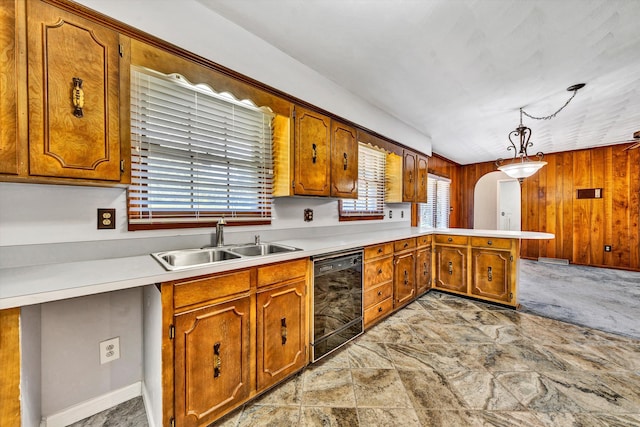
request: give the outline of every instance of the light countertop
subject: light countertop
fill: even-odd
[[[167,271],[154,259],[149,255],[145,255],[84,261],[4,268],[0,268],[0,309],[29,305],[113,291],[191,277],[279,262],[361,247],[396,240],[430,234],[446,234],[484,237],[526,239],[553,239],[555,235],[547,233],[492,230],[403,228],[375,232],[332,235],[326,237],[280,240],[276,242],[303,249],[300,251],[258,257],[248,257],[216,263],[209,266],[192,268],[175,271]]]

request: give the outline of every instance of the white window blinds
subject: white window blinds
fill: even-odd
[[[385,168],[386,152],[361,143],[358,144],[358,199],[340,201],[340,217],[353,217],[382,216],[384,212]]]
[[[272,114],[245,101],[237,101],[231,95],[214,93],[208,86],[191,84],[183,77],[175,74],[167,75],[139,67],[131,67],[131,140],[132,182],[129,188],[129,216],[130,228],[136,224],[177,223],[194,224],[214,221],[222,216],[239,220],[269,219],[271,215],[273,174],[272,167]]]
[[[450,198],[450,179],[429,174],[427,182],[427,203],[423,203],[419,204],[420,225],[438,228],[449,228]]]

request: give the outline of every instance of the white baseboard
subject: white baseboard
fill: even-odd
[[[153,406],[151,403],[147,388],[145,383],[143,381],[142,386],[142,396],[144,404],[148,425],[150,427],[160,427],[161,424],[156,423],[152,410]]]
[[[60,412],[43,418],[40,427],[64,427],[117,405],[139,396],[141,396],[142,384],[140,381],[133,384],[67,408]]]

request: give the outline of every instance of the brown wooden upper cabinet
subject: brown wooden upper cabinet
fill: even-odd
[[[294,127],[293,150],[287,149],[288,142],[283,138],[278,138],[274,144],[276,184],[275,184],[274,196],[289,196],[294,195],[348,198],[357,198],[358,166],[358,148],[356,130],[352,127],[336,121],[324,115],[296,105],[294,112]],[[288,180],[289,167],[293,171],[292,180]],[[290,163],[288,167],[282,163]]]
[[[12,1],[4,1],[0,10],[0,53],[0,68],[2,96],[0,96],[0,174],[18,174],[18,136],[17,127],[18,121],[17,98],[18,94],[17,87],[18,76],[17,61],[18,41],[16,27],[16,3]]]
[[[106,181],[121,181],[121,161],[119,126],[119,34],[103,26],[39,1],[27,1],[27,67],[28,71],[29,175],[47,177],[84,179]]]
[[[427,186],[428,158],[408,150],[404,150],[403,157],[403,202],[418,202],[427,203]]]

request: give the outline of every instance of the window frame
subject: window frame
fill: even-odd
[[[442,228],[450,228],[451,196],[451,179],[443,176],[429,173],[427,177],[427,203],[418,203],[417,214],[420,226],[424,226],[431,227],[435,229]],[[439,196],[438,187],[439,187],[438,183],[446,184],[447,192],[446,203],[447,201],[446,212],[446,227],[439,227],[439,220],[441,217],[438,212],[442,213],[444,210],[440,205],[441,198]],[[434,202],[431,211],[432,211],[430,216],[434,219],[432,225],[424,223],[425,214],[423,213],[432,201]]]

